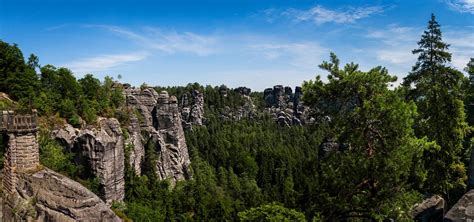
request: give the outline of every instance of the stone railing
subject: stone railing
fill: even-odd
[[[33,110],[29,113],[17,113],[14,111],[8,110],[10,111],[0,111],[0,131],[12,132],[19,133],[35,131],[37,130],[37,114],[36,110]]]

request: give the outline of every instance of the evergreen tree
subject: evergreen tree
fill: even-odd
[[[407,77],[404,80],[403,84],[407,90],[407,98],[415,101],[418,108],[419,116],[415,125],[417,136],[421,137],[426,136],[429,140],[434,141],[440,146],[440,150],[430,150],[426,151],[424,157],[429,176],[424,186],[426,192],[438,193],[443,194],[451,201],[456,200],[456,197],[449,196],[464,191],[466,176],[464,166],[459,159],[463,148],[462,144],[466,133],[467,127],[465,120],[464,105],[462,99],[462,93],[463,77],[462,73],[448,66],[447,63],[451,61],[451,55],[448,51],[449,45],[443,42],[440,26],[432,14],[427,29],[423,34],[418,44],[419,48],[412,51],[418,56],[418,60]]]
[[[388,216],[401,219],[408,219],[407,215],[402,214],[411,207],[407,204],[403,207],[397,203],[411,203],[416,199],[416,193],[411,193],[411,185],[407,178],[413,177],[418,178],[424,172],[412,161],[420,158],[423,149],[431,144],[423,140],[418,140],[414,135],[412,125],[417,112],[413,102],[406,102],[401,99],[397,91],[387,89],[388,85],[396,80],[396,77],[389,75],[387,69],[380,67],[376,67],[366,72],[360,71],[357,64],[350,63],[339,69],[339,61],[335,55],[331,53],[331,61],[322,63],[319,67],[329,72],[327,83],[322,81],[318,75],[315,81],[304,82],[303,87],[303,99],[306,104],[311,106],[318,111],[315,115],[322,125],[327,125],[326,136],[336,143],[337,150],[330,151],[320,150],[319,157],[315,162],[317,166],[313,191],[307,203],[329,218],[338,218],[342,220],[353,217],[363,217],[381,220]]]
[[[38,83],[38,79],[34,69],[30,68],[25,62],[21,51],[16,44],[11,45],[7,43],[0,40],[0,92],[5,92],[9,94],[13,99],[18,100],[24,105],[31,106],[32,101],[36,94]]]
[[[469,62],[465,68],[464,71],[468,73],[469,77],[466,86],[467,90],[465,100],[466,111],[467,117],[467,121],[471,127],[472,126],[474,125],[474,58],[471,58]]]

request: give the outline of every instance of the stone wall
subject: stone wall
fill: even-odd
[[[16,173],[25,171],[34,170],[38,167],[39,163],[39,148],[37,142],[37,137],[36,133],[31,132],[26,134],[18,134],[18,135],[11,133],[8,134],[8,148],[5,153],[4,174],[4,187],[5,191],[11,193],[14,191],[16,184]]]

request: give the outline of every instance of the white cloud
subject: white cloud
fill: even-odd
[[[459,70],[463,70],[466,66],[470,59],[470,58],[474,58],[474,29],[467,29],[470,31],[450,31],[446,32],[444,41],[450,44],[450,51],[452,54],[452,65]]]
[[[390,46],[395,46],[397,47],[404,44],[409,43],[415,44],[420,35],[419,30],[412,27],[403,27],[395,24],[391,24],[386,28],[382,30],[371,30],[367,35],[368,38],[377,39],[381,40],[384,43]]]
[[[379,60],[398,65],[407,65],[414,64],[414,62],[416,58],[411,52],[412,48],[399,48],[395,50],[394,49],[384,50],[377,50],[376,55]]]
[[[335,10],[327,9],[322,6],[318,5],[308,10],[304,10],[290,9],[283,13],[283,14],[293,18],[296,21],[309,21],[313,22],[318,25],[326,23],[334,23],[341,24],[354,23],[358,20],[368,17],[374,14],[379,14],[384,12],[383,8],[378,6],[362,7],[348,7],[344,9]]]
[[[374,51],[376,56],[379,61],[387,62],[394,65],[410,67],[416,60],[416,56],[412,54],[412,50],[416,48],[416,43],[419,38],[419,30],[415,28],[411,27],[405,27],[393,24],[382,30],[375,30],[369,31],[366,37],[379,41],[384,44],[378,45],[377,46]]]
[[[418,48],[417,43],[421,37],[423,30],[422,28],[408,27],[403,27],[396,25],[390,25],[384,30],[369,31],[367,37],[380,41],[384,44],[377,46],[374,50],[378,60],[386,62],[400,67],[404,67],[408,71],[411,66],[415,64],[418,55],[413,55],[411,51],[416,48]],[[443,41],[451,45],[448,51],[452,53],[452,65],[459,70],[463,70],[470,58],[474,56],[474,33],[471,27],[464,31],[455,31],[451,29],[447,29],[443,34]]]
[[[445,0],[445,1],[450,7],[451,8],[459,12],[464,13],[469,13],[474,14],[474,0]]]
[[[144,29],[143,33],[134,32],[117,26],[98,25],[88,26],[91,27],[99,27],[120,35],[129,39],[135,42],[144,48],[151,49],[172,54],[181,52],[194,54],[200,56],[206,56],[215,52],[214,47],[213,47],[217,40],[213,37],[200,35],[190,32],[165,31],[155,28],[148,27]]]
[[[69,63],[63,66],[67,67],[77,74],[81,73],[82,74],[97,71],[102,71],[110,69],[127,63],[132,62],[140,61],[146,58],[148,54],[144,52],[134,52],[136,53],[120,54],[108,55],[104,55],[93,57],[76,60]]]
[[[327,56],[329,54],[329,50],[323,47],[316,43],[312,42],[302,42],[300,43],[286,43],[260,44],[252,45],[250,48],[263,55],[263,57],[269,60],[274,60],[281,59],[293,66],[297,68],[306,69],[316,69],[318,64],[322,61],[323,56]]]

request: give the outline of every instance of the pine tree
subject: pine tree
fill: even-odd
[[[428,172],[428,177],[424,187],[425,191],[444,194],[451,202],[457,198],[453,194],[464,191],[466,175],[464,166],[459,159],[462,151],[462,144],[466,133],[467,127],[465,120],[464,105],[462,99],[463,74],[447,65],[451,60],[451,55],[448,51],[449,45],[443,42],[440,26],[432,14],[426,30],[418,43],[419,48],[413,50],[413,54],[418,55],[418,60],[403,83],[407,90],[407,98],[415,101],[418,108],[419,115],[415,125],[415,130],[418,137],[426,136],[429,140],[434,141],[440,146],[440,150],[426,150],[424,158]]]
[[[472,126],[474,125],[474,58],[471,58],[464,70],[464,71],[468,73],[469,77],[469,79],[467,82],[466,86],[467,90],[465,100],[466,111],[467,117],[467,121],[471,127]]]

